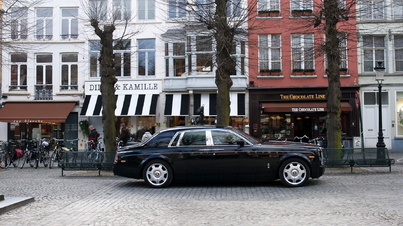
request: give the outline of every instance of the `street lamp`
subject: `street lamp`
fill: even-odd
[[[378,123],[379,121],[378,132],[378,141],[376,145],[377,149],[377,159],[384,159],[385,157],[385,148],[386,146],[384,142],[383,132],[382,125],[382,83],[384,79],[385,71],[385,67],[382,66],[382,62],[377,62],[377,66],[374,69],[376,75],[375,80],[377,81],[378,85],[378,94],[379,116]]]

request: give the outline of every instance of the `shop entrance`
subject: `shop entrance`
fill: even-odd
[[[294,137],[301,137],[306,136],[310,139],[326,135],[325,123],[326,118],[325,114],[322,114],[318,113],[316,114],[294,114],[293,120],[294,124],[293,133],[294,131]]]

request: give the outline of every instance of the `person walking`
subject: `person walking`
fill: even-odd
[[[95,149],[97,147],[98,143],[98,139],[100,135],[96,130],[94,126],[92,125],[90,125],[89,128],[90,131],[89,136],[89,144],[88,144],[90,148]]]
[[[129,129],[127,128],[125,123],[121,123],[121,129],[119,138],[122,142],[124,147],[126,145],[131,135]]]

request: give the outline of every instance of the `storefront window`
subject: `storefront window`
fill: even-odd
[[[401,92],[397,92],[396,97],[397,95],[397,101],[396,105],[397,111],[397,117],[396,122],[398,126],[397,127],[397,136],[403,136],[403,91],[399,91]]]
[[[273,139],[283,137],[289,137],[291,134],[292,125],[291,122],[291,114],[277,113],[279,114],[262,114],[260,120],[260,126],[262,137],[263,138],[269,139]]]

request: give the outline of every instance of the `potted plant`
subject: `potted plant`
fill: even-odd
[[[302,69],[293,69],[293,74],[296,75],[303,75],[304,74],[304,70]]]
[[[312,16],[313,11],[309,9],[305,9],[301,10],[292,10],[292,16],[296,17],[307,16]]]
[[[258,16],[261,17],[278,17],[280,13],[280,11],[278,10],[260,10],[262,11],[258,11]]]
[[[340,75],[344,75],[348,74],[348,69],[346,68],[340,68],[339,72],[340,70]]]
[[[281,73],[281,69],[272,69],[270,73],[270,75],[280,75]]]
[[[313,69],[305,69],[304,71],[304,75],[314,75],[315,74],[315,70]]]

